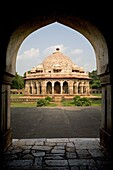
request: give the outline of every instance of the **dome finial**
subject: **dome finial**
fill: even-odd
[[[56,51],[59,51],[61,49],[57,48],[56,47]]]

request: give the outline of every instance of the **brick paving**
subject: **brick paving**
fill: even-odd
[[[4,153],[3,169],[6,170],[113,170],[113,167],[112,158],[100,144],[99,142],[99,138],[40,138],[36,139],[13,139],[12,144]]]

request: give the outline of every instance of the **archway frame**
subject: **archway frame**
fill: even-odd
[[[12,34],[10,37],[7,48],[7,50],[3,52],[6,53],[6,65],[5,72],[3,78],[2,91],[6,91],[6,97],[5,99],[2,97],[3,100],[7,100],[4,106],[4,103],[2,103],[2,113],[0,114],[4,115],[1,120],[2,124],[1,123],[2,138],[2,142],[3,150],[4,150],[10,145],[12,141],[12,137],[11,132],[12,134],[10,119],[10,104],[9,100],[10,96],[10,86],[12,79],[12,78],[15,74],[16,70],[16,59],[19,48],[25,38],[33,32],[43,27],[52,23],[57,22],[69,27],[77,31],[87,38],[92,45],[94,49],[96,58],[97,73],[100,77],[102,86],[102,124],[100,128],[100,143],[108,149],[111,145],[111,133],[112,129],[111,112],[111,97],[111,86],[109,68],[109,58],[108,53],[107,44],[104,37],[97,27],[90,22],[82,18],[70,16],[70,15],[54,15],[50,16],[39,16],[21,24]],[[6,108],[5,110],[3,109]]]

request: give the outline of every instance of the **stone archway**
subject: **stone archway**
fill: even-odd
[[[105,39],[102,34],[95,25],[81,18],[71,16],[67,15],[60,15],[56,17],[56,15],[48,16],[39,16],[26,22],[18,27],[12,34],[10,37],[7,48],[6,53],[6,64],[3,83],[2,87],[2,91],[4,91],[6,98],[2,95],[2,101],[6,100],[5,105],[3,101],[2,106],[2,115],[6,115],[5,116],[1,116],[2,118],[1,123],[2,121],[1,127],[3,142],[2,140],[4,151],[11,143],[12,139],[11,135],[10,110],[10,103],[8,99],[9,99],[10,93],[10,84],[12,80],[12,78],[15,74],[16,68],[16,58],[18,50],[20,46],[23,41],[29,34],[38,29],[49,24],[54,22],[58,22],[67,26],[81,33],[82,34],[89,40],[93,47],[95,51],[97,67],[97,73],[100,77],[102,86],[102,113],[103,113],[102,117],[103,121],[102,122],[102,126],[100,130],[100,140],[103,145],[109,148],[109,144],[111,140],[112,123],[111,120],[111,97],[111,87],[110,83],[109,62],[107,45]],[[6,110],[3,109],[6,108]]]
[[[63,82],[63,92],[64,94],[68,94],[68,84],[65,80],[65,82]]]
[[[46,94],[52,94],[52,83],[51,82],[47,82],[46,89]]]
[[[60,94],[61,92],[61,87],[59,82],[58,81],[54,83],[54,94]]]

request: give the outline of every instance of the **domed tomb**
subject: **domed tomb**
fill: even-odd
[[[88,73],[85,73],[83,67],[80,67],[71,61],[71,59],[67,56],[60,52],[59,48],[56,48],[56,51],[54,52],[50,55],[45,58],[42,63],[37,65],[37,66],[32,68],[31,71],[30,71],[26,73],[25,82],[25,94],[28,95],[52,95],[52,96],[57,94],[65,96],[65,95],[69,95],[73,96],[78,95],[89,95],[90,93],[89,83],[90,79]]]

